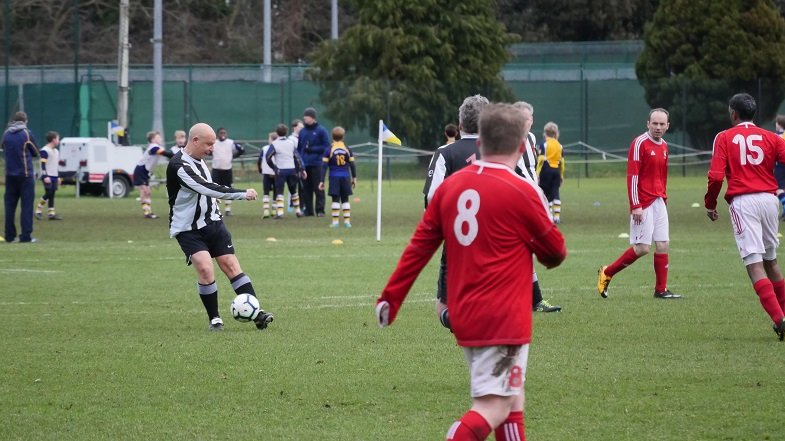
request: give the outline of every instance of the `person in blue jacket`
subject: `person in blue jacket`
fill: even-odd
[[[29,243],[38,241],[32,235],[35,192],[35,170],[32,157],[40,157],[39,150],[32,132],[27,128],[28,119],[26,113],[21,111],[15,113],[14,117],[3,135],[2,146],[5,153],[6,177],[5,176],[6,188],[4,197],[5,209],[5,241],[10,242],[18,241],[24,243]],[[17,238],[17,231],[15,223],[16,209],[21,199],[21,212],[20,217],[21,233]]]
[[[316,110],[310,106],[304,110],[303,118],[304,126],[300,132],[297,149],[299,154],[303,161],[307,177],[303,181],[301,201],[304,216],[312,216],[325,217],[325,194],[323,190],[319,190],[321,175],[323,153],[330,148],[330,138],[325,128],[316,121]]]

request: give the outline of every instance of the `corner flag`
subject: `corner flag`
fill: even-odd
[[[400,146],[402,144],[400,139],[392,132],[389,129],[386,124],[382,123],[383,130],[380,133],[380,140],[388,143],[393,144]]]

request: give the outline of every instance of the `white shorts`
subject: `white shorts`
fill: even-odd
[[[657,198],[652,204],[643,210],[641,223],[636,225],[630,215],[630,245],[641,244],[647,244],[651,245],[652,241],[657,242],[669,242],[669,222],[666,204],[662,198]]]
[[[779,243],[777,235],[778,229],[779,200],[775,195],[767,193],[754,193],[741,195],[734,197],[729,207],[730,218],[735,238],[740,255],[746,265],[764,260],[772,260],[776,258],[776,249]]]
[[[506,396],[516,396],[522,392],[524,383],[528,358],[529,344],[519,346],[498,346],[476,347],[463,347],[465,357],[469,367],[470,375],[470,393],[473,398],[489,395]]]

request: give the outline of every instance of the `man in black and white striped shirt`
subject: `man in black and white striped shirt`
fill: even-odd
[[[214,130],[207,124],[199,123],[190,128],[187,145],[170,160],[167,170],[167,187],[170,209],[170,236],[176,238],[186,257],[187,266],[193,264],[198,276],[198,292],[210,320],[210,330],[219,331],[223,329],[223,322],[218,311],[218,295],[212,259],[216,260],[220,268],[229,279],[236,294],[256,295],[250,279],[242,270],[235,253],[230,234],[223,223],[216,199],[233,200],[256,200],[257,192],[253,189],[241,190],[214,183],[204,158],[212,153],[216,138]],[[254,321],[258,329],[265,329],[273,319],[273,314],[260,310]]]

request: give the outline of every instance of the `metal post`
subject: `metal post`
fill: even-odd
[[[337,40],[339,32],[338,31],[338,0],[331,0],[331,40]]]
[[[129,42],[128,38],[129,30],[129,0],[121,0],[120,8],[119,27],[118,67],[118,86],[117,109],[117,120],[119,125],[124,129],[128,129],[128,77],[129,55]]]
[[[78,136],[81,117],[80,116],[80,92],[79,67],[80,31],[79,0],[74,0],[74,11],[73,15],[74,25],[74,78],[73,82],[74,92],[74,116],[73,120],[72,133]]]
[[[264,0],[263,11],[263,82],[270,83],[272,78],[271,71],[271,0]]]
[[[153,44],[154,42],[153,52],[154,58],[153,62],[154,66],[153,79],[153,130],[162,134],[164,133],[162,109],[162,93],[163,83],[162,60],[163,39],[162,34],[162,27],[163,23],[162,16],[162,0],[154,0],[154,31]]]
[[[10,0],[5,0],[4,7],[4,11],[5,21],[4,26],[5,30],[4,34],[5,44],[5,82],[4,93],[5,97],[4,122],[9,121],[10,119],[10,103],[9,82],[10,70],[9,72],[11,45],[11,28],[12,24],[11,17]]]

